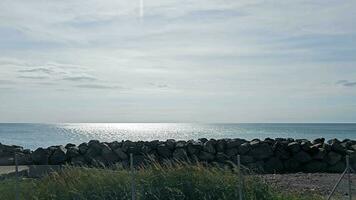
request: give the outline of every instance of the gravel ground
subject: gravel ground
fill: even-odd
[[[334,186],[337,182],[341,174],[316,173],[311,174],[303,173],[297,173],[295,174],[275,174],[259,175],[255,175],[261,178],[266,182],[274,186],[282,191],[296,192],[306,194],[312,193],[317,194],[324,196],[328,196],[328,195]],[[343,199],[348,199],[344,196],[347,196],[348,191],[347,176],[345,176],[342,180],[336,191],[339,197],[343,196]],[[352,188],[353,199],[356,199],[356,174],[351,174]]]

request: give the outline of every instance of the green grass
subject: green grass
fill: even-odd
[[[167,166],[155,165],[151,167],[137,170],[135,174],[135,178],[138,200],[155,200],[159,199],[166,200],[208,200],[212,199],[221,200],[236,200],[238,196],[237,192],[238,178],[237,173],[230,169],[224,169],[211,167],[207,168],[199,165],[194,166],[190,165],[180,164],[181,165]],[[52,199],[65,200],[84,200],[88,199],[95,200],[122,200],[131,199],[130,173],[123,169],[114,170],[104,169],[82,168],[72,168],[70,167],[60,172],[54,173],[41,179],[25,179],[20,181],[21,199],[34,200],[48,200]],[[244,192],[246,200],[317,200],[322,199],[317,197],[301,197],[296,194],[283,194],[277,191],[255,178],[245,178],[244,183]],[[15,199],[14,193],[15,183],[13,179],[0,180],[0,199]]]

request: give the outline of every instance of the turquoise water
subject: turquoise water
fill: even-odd
[[[341,139],[356,139],[356,124],[260,124],[194,124],[172,123],[91,123],[65,124],[12,124],[0,123],[0,143],[7,144],[14,144],[23,146],[26,148],[34,149],[38,147],[47,147],[53,145],[72,143],[78,144],[82,142],[86,142],[92,139],[96,139],[101,141],[128,140],[163,140],[170,139],[185,140],[203,138],[238,138],[251,139],[258,138],[263,139],[267,137],[273,138],[284,137],[299,139],[301,138],[310,139],[321,137],[328,139],[336,138]]]

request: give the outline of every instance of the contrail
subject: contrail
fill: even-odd
[[[144,16],[144,4],[143,0],[140,0],[140,11],[139,15],[140,13],[140,18],[143,18]]]

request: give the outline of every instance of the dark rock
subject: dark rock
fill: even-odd
[[[205,143],[209,140],[205,138],[200,138],[197,140],[204,144]]]
[[[245,140],[239,139],[230,139],[232,140],[227,140],[226,143],[226,148],[228,149],[232,148],[236,148],[240,146],[242,144],[246,142]]]
[[[327,153],[325,149],[321,148],[319,148],[317,154],[316,152],[313,156],[312,155],[313,159],[318,160],[324,160],[326,156]]]
[[[301,151],[299,152],[294,155],[294,157],[297,161],[301,163],[305,163],[311,161],[312,159],[310,155],[304,151]]]
[[[216,151],[219,152],[225,152],[226,143],[228,143],[224,140],[218,140],[216,144]]]
[[[182,148],[177,148],[173,153],[173,159],[175,160],[182,161],[186,161],[188,158],[186,151]]]
[[[229,157],[225,154],[221,152],[218,152],[216,155],[216,161],[221,162],[221,163],[225,162],[229,160]]]
[[[309,141],[302,141],[300,145],[302,150],[306,151],[307,152],[311,149],[312,143]]]
[[[283,162],[285,171],[292,172],[296,172],[300,171],[300,164],[296,159],[292,158],[290,159],[289,159]]]
[[[157,153],[163,158],[166,159],[172,157],[172,153],[170,149],[170,148],[167,147],[166,144],[160,144],[162,145],[158,145],[157,149]]]
[[[214,141],[210,140],[206,142],[203,146],[203,151],[213,154],[217,153],[216,152],[214,145]]]
[[[242,164],[246,164],[253,163],[255,161],[253,157],[251,156],[246,155],[242,155],[240,158],[241,165]]]
[[[325,142],[325,138],[318,138],[314,140],[313,140],[312,144],[323,144]]]
[[[71,143],[69,143],[64,147],[67,149],[74,147],[76,147],[76,145]]]
[[[271,157],[271,158],[267,160],[264,164],[264,171],[267,173],[271,173],[282,172],[284,168],[283,164],[281,160],[275,157]]]
[[[32,161],[33,159],[34,164],[39,165],[46,165],[48,164],[49,150],[41,148],[39,148],[35,150],[31,155]]]
[[[84,155],[88,149],[88,144],[87,143],[83,143],[78,146],[79,152],[80,154]]]
[[[187,145],[187,151],[189,155],[194,156],[192,155],[197,155],[200,151],[202,148],[202,143],[200,142],[193,141],[189,141]]]
[[[87,164],[85,158],[82,156],[79,156],[71,158],[71,164],[77,166],[85,166]]]
[[[272,148],[274,152],[275,157],[276,157],[282,160],[286,160],[290,158],[290,154],[288,150],[287,152],[288,145],[287,147],[288,143],[284,142],[276,142],[273,146]]]
[[[69,160],[74,157],[76,157],[80,155],[79,148],[75,146],[70,147],[66,148],[67,150],[66,156],[68,160]]]
[[[103,145],[101,154],[104,159],[107,162],[104,162],[108,165],[111,165],[117,162],[119,159],[118,157],[106,143],[105,145]]]
[[[241,155],[245,155],[246,154],[251,150],[251,146],[250,143],[246,142],[242,144],[241,144],[238,149],[238,153]]]
[[[339,143],[335,142],[331,144],[331,150],[341,154],[344,154],[346,149],[340,144],[342,143]]]
[[[333,165],[328,167],[327,170],[328,172],[335,173],[341,173],[346,169],[346,165],[344,161],[341,161],[337,162],[337,163]]]
[[[236,157],[238,153],[238,150],[235,148],[230,148],[232,149],[227,149],[226,151],[226,155],[230,158]]]
[[[14,158],[13,156],[11,157],[0,157],[0,166],[8,166],[16,164],[14,162]]]
[[[326,162],[330,165],[334,165],[342,159],[342,155],[339,154],[335,152],[332,151],[328,153],[326,158]]]
[[[170,151],[174,150],[175,146],[176,143],[174,139],[168,139],[166,142],[166,147],[170,149],[168,150],[172,150]]]
[[[207,152],[201,151],[199,155],[199,159],[203,161],[213,161],[215,159],[215,155],[211,153]]]
[[[291,142],[293,143],[289,143],[288,146],[289,151],[294,154],[298,153],[301,149],[300,144],[296,142]]]
[[[123,161],[124,160],[128,160],[128,155],[120,148],[118,148],[114,150],[114,152],[118,157],[119,160]]]
[[[186,146],[186,142],[184,141],[179,141],[177,142],[176,143],[175,148],[185,148]]]
[[[66,156],[67,150],[66,148],[62,146],[58,146],[57,148],[49,158],[49,160],[50,164],[54,165],[58,165],[66,163],[65,162],[67,157]]]
[[[265,143],[260,143],[262,144],[255,145],[252,147],[249,153],[249,155],[253,156],[255,159],[260,160],[268,158],[272,156],[273,154],[272,148],[267,144]]]
[[[318,161],[312,161],[308,163],[307,163],[303,166],[303,170],[306,172],[310,173],[323,172],[326,170],[327,166],[328,165],[324,162]]]

